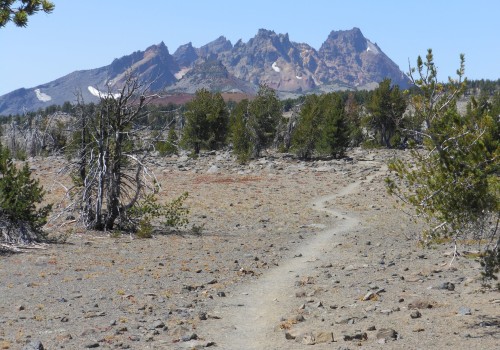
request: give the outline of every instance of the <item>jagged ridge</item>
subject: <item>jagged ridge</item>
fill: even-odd
[[[374,43],[364,37],[360,29],[354,28],[350,30],[332,31],[318,51],[306,43],[298,43],[291,41],[288,34],[277,34],[272,30],[261,29],[246,43],[240,40],[233,45],[228,39],[222,36],[198,49],[190,43],[180,46],[172,56],[163,42],[114,60],[110,65],[95,69],[74,72],[51,82],[28,89],[19,89],[0,97],[0,115],[14,114],[75,100],[75,94],[80,91],[85,101],[96,101],[100,91],[105,92],[119,89],[125,81],[128,72],[132,72],[154,90],[192,93],[201,87],[216,91],[235,91],[249,93],[255,92],[259,84],[265,84],[275,89],[282,95],[329,91],[339,89],[373,89],[383,78],[389,78],[396,84],[407,87],[408,79],[394,62]]]

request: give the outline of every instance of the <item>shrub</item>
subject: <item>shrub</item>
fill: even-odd
[[[45,193],[38,180],[31,179],[31,172],[27,163],[19,170],[13,162],[9,150],[0,146],[0,230],[5,240],[9,242],[26,243],[43,239],[42,227],[46,222],[51,209],[51,204],[38,208],[36,205],[42,203]]]

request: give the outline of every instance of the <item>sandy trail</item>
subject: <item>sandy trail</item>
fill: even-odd
[[[283,333],[275,330],[280,323],[280,319],[299,307],[295,292],[294,284],[297,276],[306,276],[312,274],[313,262],[322,260],[326,255],[329,261],[335,261],[335,247],[337,243],[334,237],[359,229],[359,219],[338,209],[327,208],[327,204],[333,204],[336,198],[356,192],[361,182],[369,181],[384,170],[383,169],[363,180],[350,183],[337,193],[318,198],[311,204],[315,210],[327,213],[336,218],[334,226],[320,232],[314,237],[305,241],[291,254],[292,258],[282,261],[279,266],[269,270],[256,280],[241,286],[236,291],[226,298],[218,311],[221,318],[218,322],[219,328],[213,339],[220,349],[277,349],[290,348],[292,344],[284,338]]]

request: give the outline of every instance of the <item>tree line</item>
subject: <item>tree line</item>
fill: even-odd
[[[68,212],[78,212],[80,220],[87,229],[132,231],[148,237],[153,232],[155,223],[173,227],[185,224],[187,211],[182,205],[187,193],[167,204],[159,204],[156,195],[160,186],[147,166],[155,154],[162,156],[186,150],[195,158],[204,150],[231,149],[237,160],[243,163],[272,151],[289,152],[304,160],[327,157],[342,158],[348,148],[357,146],[411,149],[412,163],[396,160],[389,165],[393,173],[387,180],[388,190],[413,209],[415,216],[426,219],[430,228],[419,238],[427,245],[445,237],[457,243],[472,237],[485,247],[482,257],[485,275],[494,279],[500,265],[499,242],[499,198],[500,92],[486,89],[467,100],[463,98],[468,87],[463,75],[463,57],[458,77],[445,84],[438,82],[432,51],[428,51],[425,61],[419,57],[411,76],[415,88],[404,92],[385,78],[372,92],[333,92],[320,95],[313,94],[293,100],[280,101],[275,91],[263,85],[254,98],[236,102],[225,102],[220,93],[202,89],[184,106],[157,106],[152,103],[156,95],[149,92],[147,87],[131,75],[116,98],[111,94],[102,97],[99,103],[84,104],[81,99],[71,106],[66,104],[51,114],[31,114],[7,118],[2,126],[4,151],[0,190],[10,197],[7,188],[17,188],[12,185],[1,185],[13,179],[25,179],[34,202],[43,196],[43,190],[29,178],[29,171],[11,172],[11,155],[22,156],[48,155],[54,153],[65,154],[69,160],[73,185],[67,192],[71,202],[67,208]],[[40,212],[33,205],[23,212],[23,205],[4,201],[2,214],[17,213],[39,230],[50,208]],[[458,104],[465,101],[465,108],[460,112]]]

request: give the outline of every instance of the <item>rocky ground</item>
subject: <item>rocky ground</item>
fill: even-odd
[[[489,349],[500,348],[500,297],[499,292],[483,288],[478,277],[478,263],[472,255],[463,254],[452,261],[453,246],[447,244],[431,249],[422,250],[414,239],[420,228],[394,207],[395,201],[386,194],[383,179],[387,176],[386,161],[396,154],[386,151],[369,151],[357,149],[349,153],[350,159],[304,162],[286,156],[266,157],[240,167],[225,153],[205,155],[196,161],[183,157],[160,159],[154,170],[163,186],[162,197],[167,200],[189,191],[190,224],[184,231],[147,239],[88,232],[68,224],[64,229],[73,232],[66,243],[36,247],[25,252],[0,255],[0,349],[55,349],[185,349],[210,347],[224,349]],[[64,159],[34,159],[31,168],[45,183],[49,198],[57,199],[64,192],[54,169],[62,167]]]

